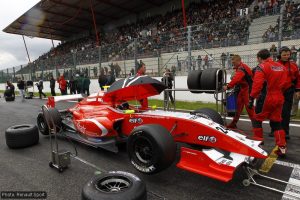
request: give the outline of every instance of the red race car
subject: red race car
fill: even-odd
[[[165,169],[173,163],[176,157],[176,143],[184,143],[180,150],[180,161],[176,165],[180,168],[226,182],[231,180],[236,169],[243,164],[249,164],[254,160],[267,158],[267,154],[260,146],[261,141],[252,140],[241,134],[227,129],[223,125],[223,121],[221,116],[216,111],[206,108],[190,113],[174,112],[151,109],[142,110],[141,107],[129,105],[128,100],[138,100],[161,93],[166,87],[160,82],[147,76],[140,76],[123,79],[116,82],[109,88],[107,92],[100,92],[85,98],[74,106],[64,111],[58,111],[54,106],[58,101],[76,99],[82,95],[74,95],[53,97],[49,97],[47,105],[50,109],[50,114],[56,125],[61,130],[59,134],[94,147],[100,147],[114,152],[118,152],[118,143],[122,143],[127,142],[127,149],[130,161],[135,168],[139,171],[146,174],[153,174]],[[37,116],[37,121],[40,132],[45,135],[50,134],[42,112]]]

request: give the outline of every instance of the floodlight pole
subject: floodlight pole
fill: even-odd
[[[100,42],[99,43],[99,38],[97,30],[96,22],[93,8],[92,4],[92,0],[90,0],[90,7],[93,19],[94,29],[95,29],[96,41],[96,46],[99,46]]]
[[[182,8],[183,20],[184,28],[188,27],[187,26],[186,16],[185,5],[185,0],[182,0]]]
[[[23,40],[26,51],[28,58],[30,64],[31,62],[29,54],[25,40],[24,35],[22,35]]]

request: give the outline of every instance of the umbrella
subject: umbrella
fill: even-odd
[[[148,76],[134,76],[123,79],[121,79],[113,83],[105,94],[103,98],[104,100],[117,101],[124,101],[137,99],[141,99],[160,94],[163,90],[167,88],[163,83],[159,81]]]

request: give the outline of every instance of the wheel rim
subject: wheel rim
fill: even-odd
[[[141,137],[137,138],[134,144],[134,154],[137,160],[142,164],[146,166],[150,165],[152,164],[153,156],[153,148],[151,143],[147,138],[140,136]]]
[[[40,123],[38,124],[41,131],[45,131],[45,123],[43,118],[41,117],[40,116],[38,122]]]
[[[110,176],[112,177],[107,177],[102,179],[97,183],[96,188],[101,191],[103,192],[112,193],[116,193],[121,192],[129,188],[131,184],[129,179],[125,178],[127,177],[117,176]]]

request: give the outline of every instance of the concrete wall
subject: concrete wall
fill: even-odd
[[[211,102],[215,102],[215,100],[213,94],[203,94],[205,93],[199,94],[194,94],[187,91],[180,91],[176,92],[176,100],[187,101],[194,101]],[[178,88],[182,88],[187,89],[187,76],[176,76],[175,79],[175,87]],[[90,91],[90,93],[95,93],[99,91],[99,88],[98,81],[94,79],[95,80],[91,80]],[[49,81],[45,81],[44,84],[44,92],[50,92],[50,85]],[[151,98],[155,99],[159,99],[163,100],[163,92],[162,94],[152,97]],[[0,84],[0,90],[4,90],[5,88],[5,84]],[[59,93],[58,84],[56,84],[56,92]],[[160,81],[162,77],[153,77]],[[34,88],[35,92],[38,92],[36,85]],[[229,76],[228,74],[227,80],[229,80]],[[15,87],[18,86],[14,82]],[[32,88],[29,90],[32,91]]]

